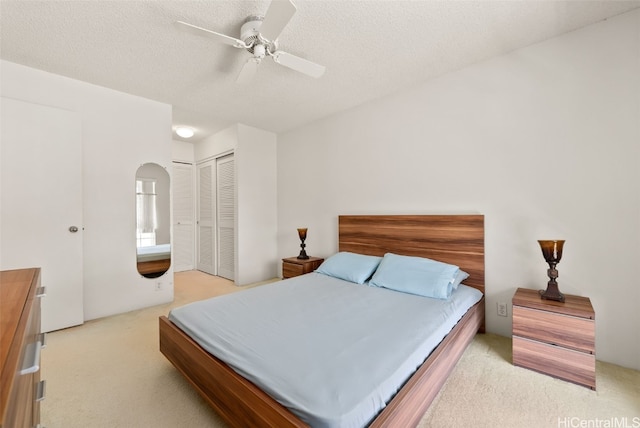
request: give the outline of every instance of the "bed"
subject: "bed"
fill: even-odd
[[[141,275],[149,277],[156,277],[162,275],[169,269],[171,261],[171,248],[170,244],[160,244],[162,245],[157,245],[141,247],[137,247],[137,270]]]
[[[465,284],[484,293],[484,220],[482,215],[444,215],[410,216],[340,216],[338,221],[339,251],[381,256],[389,252],[411,256],[426,257],[457,265],[470,274]],[[205,350],[165,316],[160,318],[160,350],[230,426],[259,426],[300,427],[308,425],[264,391]],[[369,426],[415,426],[435,397],[458,360],[476,333],[484,330],[484,297],[472,306],[414,373],[376,416]]]

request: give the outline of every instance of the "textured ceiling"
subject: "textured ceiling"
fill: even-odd
[[[205,38],[179,31],[173,23],[180,20],[239,38],[239,27],[248,15],[265,13],[270,1],[101,1],[23,1],[1,0],[0,5],[1,43],[0,55],[2,59],[170,104],[174,107],[174,125],[185,124],[196,128],[196,140],[233,123],[240,122],[274,132],[282,132],[488,58],[553,37],[639,7],[640,1],[489,1],[295,0],[298,10],[279,38],[280,49],[326,66],[328,71],[319,79],[310,78],[266,59],[260,66],[256,77],[249,85],[237,85],[234,80],[250,53]]]

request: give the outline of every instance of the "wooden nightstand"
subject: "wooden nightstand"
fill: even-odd
[[[589,298],[569,295],[565,295],[565,303],[541,299],[537,290],[518,288],[513,298],[513,364],[530,369],[581,385],[596,390],[595,367],[595,314]]]
[[[283,266],[282,270],[283,274],[283,279],[285,279],[301,275],[312,272],[320,266],[324,260],[323,258],[313,257],[309,257],[309,259],[303,260],[296,257],[283,258]]]

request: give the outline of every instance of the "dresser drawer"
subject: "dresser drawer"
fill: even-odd
[[[40,270],[36,268],[0,272],[0,310],[3,314],[3,323],[0,323],[0,336],[2,363],[0,365],[3,369],[0,375],[0,427],[31,428],[39,425],[40,411],[39,401],[44,397],[44,382],[40,380],[40,353],[44,340],[44,335],[39,332],[41,319],[39,290],[40,278]]]
[[[513,336],[513,364],[530,369],[588,387],[595,390],[596,386],[595,371],[595,355],[572,350],[527,339]]]
[[[558,345],[578,350],[592,354],[595,353],[595,322],[594,320],[516,306],[513,306],[513,335],[532,339],[554,345]]]

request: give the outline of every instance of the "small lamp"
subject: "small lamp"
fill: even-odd
[[[298,235],[301,241],[301,249],[300,254],[296,258],[301,259],[305,260],[310,258],[309,257],[306,253],[305,248],[306,247],[305,242],[307,235],[307,228],[298,228],[297,231],[298,231]]]
[[[550,279],[548,282],[546,290],[540,290],[541,299],[563,302],[565,301],[565,297],[559,290],[556,279],[558,276],[558,272],[556,269],[556,265],[560,262],[562,255],[564,240],[538,240],[540,246],[544,257],[549,266],[547,273]]]

